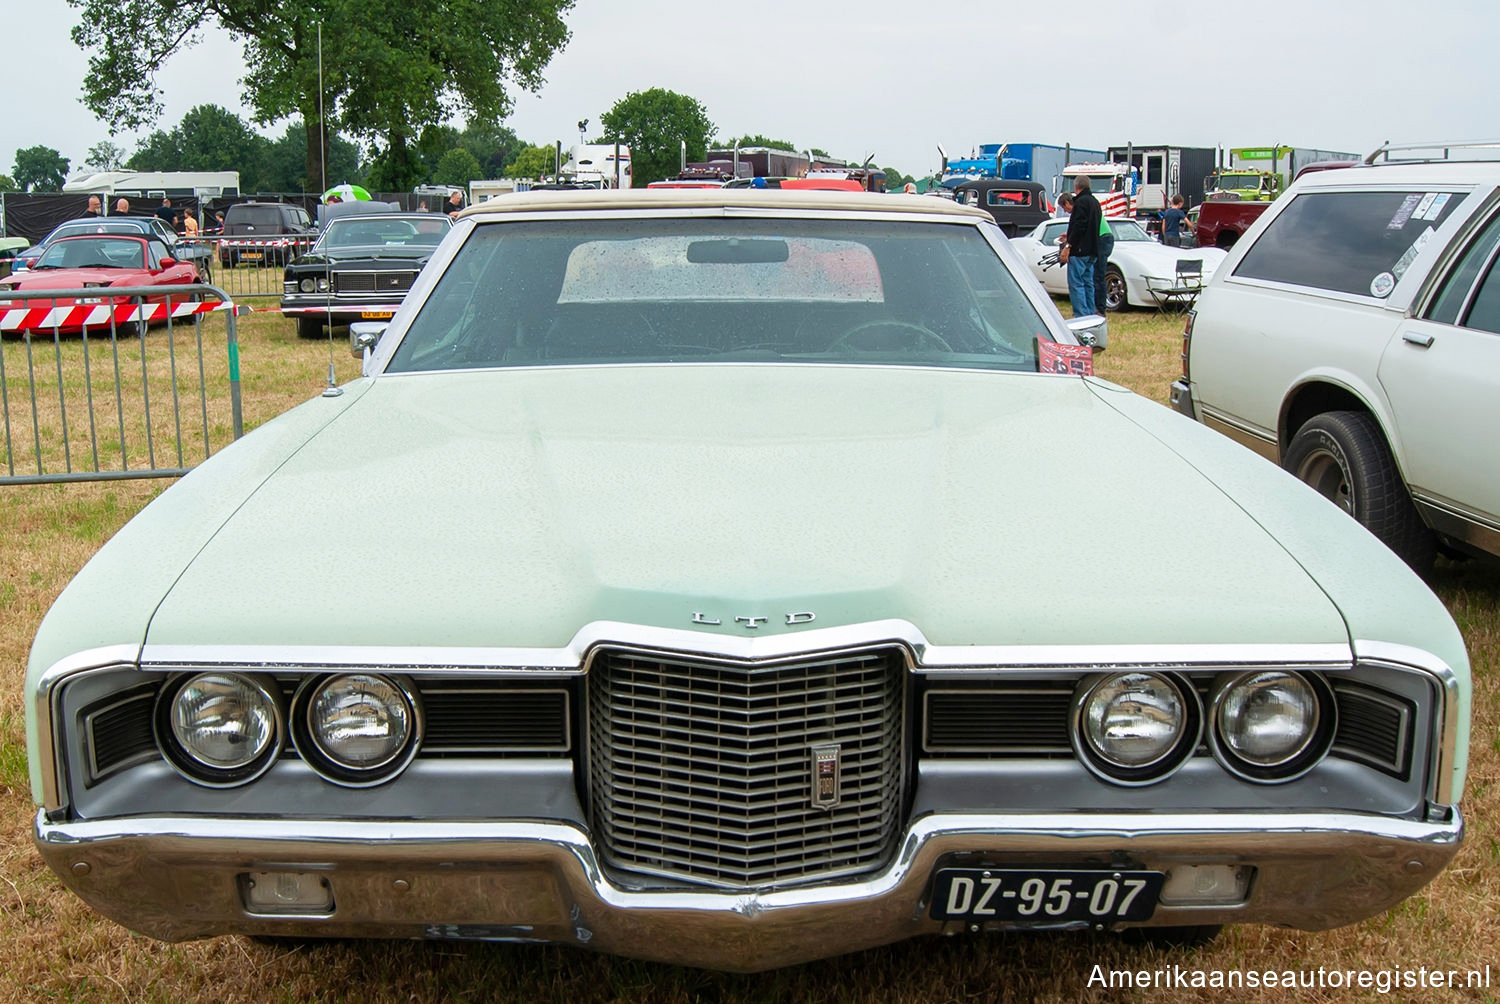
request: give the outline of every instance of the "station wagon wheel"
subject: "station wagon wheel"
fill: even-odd
[[[1115,265],[1108,265],[1105,280],[1105,305],[1107,310],[1112,311],[1124,310],[1128,305],[1128,297],[1125,281],[1121,272]]]
[[[1352,516],[1420,574],[1430,569],[1435,553],[1435,537],[1421,521],[1377,422],[1369,413],[1358,411],[1333,411],[1315,416],[1297,431],[1283,457],[1283,467]]]

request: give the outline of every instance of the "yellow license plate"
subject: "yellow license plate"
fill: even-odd
[[[381,319],[389,319],[393,317],[393,312],[383,311],[361,311],[361,318],[366,320]]]
[[[263,258],[263,254],[260,252],[241,252],[240,257],[245,260],[259,260]]]

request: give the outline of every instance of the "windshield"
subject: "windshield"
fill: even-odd
[[[386,369],[393,372],[509,366],[654,362],[845,362],[1036,370],[1035,339],[1051,337],[1042,318],[999,256],[973,225],[812,220],[698,220],[633,218],[601,221],[524,221],[481,224],[469,237],[414,320]]]
[[[1131,220],[1122,220],[1110,219],[1110,224],[1113,234],[1117,242],[1140,241],[1150,242],[1154,239],[1137,223]]]
[[[1218,183],[1219,189],[1259,189],[1261,182],[1261,176],[1254,174],[1226,174],[1220,176]]]
[[[111,267],[144,269],[144,245],[140,240],[102,237],[77,237],[57,241],[47,248],[33,267],[37,269],[62,268]]]
[[[423,253],[436,246],[451,228],[451,219],[435,214],[417,220],[393,217],[342,218],[330,222],[319,242],[321,250],[333,250],[355,248],[382,248],[398,252],[409,247]]]

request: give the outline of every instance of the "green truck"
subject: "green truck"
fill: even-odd
[[[1229,162],[1205,179],[1205,198],[1246,201],[1270,201],[1276,198],[1303,169],[1314,163],[1359,160],[1356,154],[1307,148],[1298,148],[1277,144],[1271,146],[1236,148],[1229,149]]]

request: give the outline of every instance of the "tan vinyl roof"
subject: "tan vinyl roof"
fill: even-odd
[[[980,208],[958,205],[954,201],[935,196],[834,191],[736,188],[704,189],[652,189],[539,191],[504,194],[465,209],[461,217],[485,217],[501,213],[575,210],[582,211],[614,210],[631,211],[666,209],[735,208],[807,211],[881,212],[952,216],[956,218],[990,220],[990,215]]]

